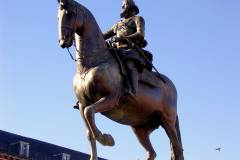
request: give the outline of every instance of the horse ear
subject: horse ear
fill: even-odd
[[[69,0],[58,0],[58,3],[61,5],[66,6],[67,5]]]

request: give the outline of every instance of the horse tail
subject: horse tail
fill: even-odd
[[[181,145],[182,147],[181,131],[180,133],[179,120],[178,116],[177,114],[175,126],[176,129],[179,142]]]
[[[179,119],[177,114],[175,126],[178,138],[178,140],[181,146],[182,150],[183,153],[183,151],[182,139],[179,125]],[[184,160],[184,157],[182,157],[183,159],[181,160]],[[182,154],[182,156],[183,156],[183,155]]]

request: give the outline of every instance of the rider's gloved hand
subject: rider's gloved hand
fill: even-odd
[[[113,40],[113,42],[121,42],[125,41],[126,38],[124,37],[114,37]]]

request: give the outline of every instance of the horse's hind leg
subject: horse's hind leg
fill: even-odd
[[[184,160],[183,153],[183,151],[181,141],[180,135],[179,128],[175,127],[179,124],[176,125],[177,122],[178,124],[178,120],[176,119],[177,115],[176,117],[174,114],[175,118],[171,117],[172,116],[168,117],[162,116],[162,125],[166,132],[170,140],[171,145],[171,149],[173,152],[171,156],[171,160]]]
[[[93,136],[90,130],[90,127],[89,127],[87,122],[84,116],[83,108],[79,102],[78,105],[81,115],[86,126],[86,129],[87,137],[91,145],[91,156],[90,160],[97,160],[97,153],[96,144],[96,140]]]
[[[107,134],[102,134],[102,133],[97,127],[95,123],[95,113],[104,112],[108,111],[113,109],[113,108],[116,104],[117,100],[117,96],[113,96],[107,96],[100,99],[100,100],[93,104],[86,107],[85,106],[84,112],[84,116],[88,123],[89,128],[90,128],[93,135],[96,139],[97,140],[103,145],[112,146],[115,144],[114,140],[111,135]]]
[[[141,144],[145,149],[147,152],[147,160],[154,160],[156,156],[156,154],[153,148],[149,138],[150,133],[154,130],[150,129],[149,129],[141,127],[132,127],[133,130],[138,139]]]

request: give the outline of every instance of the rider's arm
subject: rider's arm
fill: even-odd
[[[114,32],[114,30],[112,27],[111,29],[104,33],[103,34],[104,39],[106,40],[116,35]]]
[[[140,16],[136,16],[135,18],[134,16],[134,22],[135,22],[137,29],[136,27],[137,31],[135,33],[128,36],[126,37],[129,38],[131,40],[144,39],[145,33],[145,23],[144,19]]]

